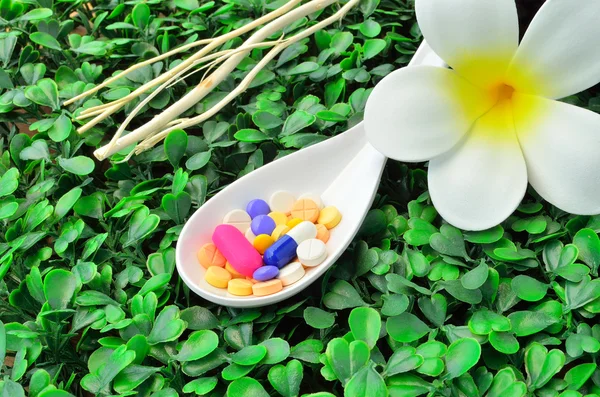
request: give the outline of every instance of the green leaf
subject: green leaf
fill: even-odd
[[[487,397],[524,397],[527,393],[527,386],[522,382],[517,380],[514,372],[511,367],[506,367],[496,373],[488,391]]]
[[[489,341],[492,346],[498,351],[504,354],[513,354],[517,353],[520,347],[519,342],[511,332],[502,332],[492,331],[489,335]]]
[[[258,143],[264,141],[272,139],[264,133],[258,130],[254,129],[247,128],[240,130],[234,134],[234,138],[242,142]]]
[[[425,316],[430,321],[436,326],[441,327],[444,323],[446,318],[447,308],[447,300],[443,295],[439,294],[433,294],[430,298],[423,296],[418,299],[418,305],[421,311]]]
[[[227,397],[237,397],[241,396],[248,397],[269,397],[269,395],[264,388],[259,382],[254,379],[246,377],[242,377],[242,378],[235,380],[228,386],[227,391]]]
[[[61,114],[54,122],[48,131],[48,136],[55,142],[61,142],[69,137],[72,129],[72,122],[65,114]]]
[[[21,151],[19,156],[21,160],[42,160],[40,159],[48,160],[50,159],[50,155],[46,141],[40,139],[32,142],[31,146],[25,148]]]
[[[364,59],[369,59],[373,58],[379,54],[379,53],[385,49],[386,45],[386,41],[381,39],[371,39],[365,41],[363,48],[363,55]]]
[[[567,382],[569,390],[579,390],[591,377],[594,373],[597,367],[596,363],[584,363],[576,366],[570,369],[565,375],[564,380]]]
[[[330,309],[337,310],[341,310],[366,305],[352,285],[345,281],[341,280],[337,280],[331,287],[331,292],[328,292],[323,298],[323,304]]]
[[[371,38],[375,37],[379,35],[381,31],[381,25],[372,19],[367,19],[362,23],[360,24],[359,29],[361,33],[365,36],[369,38]]]
[[[173,167],[178,167],[180,161],[183,157],[187,148],[188,142],[188,137],[186,132],[180,129],[177,129],[170,132],[165,139],[164,148],[167,158]],[[145,3],[139,3],[135,8],[142,5],[145,5]]]
[[[579,249],[579,258],[592,269],[593,273],[597,274],[600,263],[600,239],[594,230],[585,228],[578,231],[573,238],[573,244]]]
[[[289,356],[290,352],[290,348],[288,342],[280,338],[272,338],[264,341],[259,344],[267,348],[267,354],[260,363],[262,364],[276,364],[284,360]]]
[[[370,354],[368,345],[362,341],[353,341],[349,343],[344,338],[334,338],[327,345],[326,353],[327,362],[335,375],[344,385],[362,368],[369,362]]]
[[[253,345],[251,346],[247,346],[238,352],[234,354],[231,358],[233,363],[240,365],[249,366],[257,364],[266,356],[267,352],[267,348],[263,345]]]
[[[386,376],[390,376],[411,371],[421,366],[424,362],[424,358],[420,355],[418,355],[415,348],[409,346],[405,346],[397,349],[389,359],[386,365],[385,372]]]
[[[73,207],[82,194],[82,188],[73,188],[68,192],[63,195],[57,202],[54,211],[54,217],[57,219],[61,219],[67,215],[67,214]]]
[[[176,340],[185,330],[187,325],[184,321],[180,319],[180,311],[176,306],[172,305],[164,308],[157,316],[152,329],[148,337],[148,343],[151,345]],[[184,352],[183,347],[178,356],[184,359],[197,353],[197,350],[193,350],[198,346],[198,342],[201,346],[199,349],[201,354],[209,348],[197,341],[205,336],[211,340],[212,337],[208,334],[203,334],[195,337],[189,344]],[[212,346],[209,341],[208,347]],[[205,331],[196,331],[200,333]]]
[[[445,289],[448,293],[458,300],[466,303],[473,304],[479,304],[482,300],[482,295],[480,289],[470,290],[464,288],[460,280],[452,280],[446,281],[439,282],[439,285]]]
[[[465,240],[472,243],[485,244],[490,244],[496,242],[501,239],[504,233],[502,226],[498,225],[493,228],[481,231],[465,231],[463,235]]]
[[[600,279],[591,280],[590,276],[584,276],[581,281],[577,283],[567,282],[565,285],[565,296],[568,309],[572,310],[581,307],[594,300],[600,298]]]
[[[6,196],[11,194],[16,191],[19,185],[19,172],[17,168],[11,168],[3,174],[0,178],[0,197]]]
[[[316,116],[302,110],[297,110],[289,116],[286,119],[284,123],[283,128],[280,134],[281,137],[289,136],[298,132],[312,125],[316,120]]]
[[[303,315],[305,320],[308,325],[314,328],[319,329],[325,329],[330,328],[334,324],[335,318],[334,314],[315,307],[307,307],[304,311]]]
[[[198,378],[193,380],[189,382],[183,387],[182,391],[185,393],[190,393],[194,392],[198,395],[204,395],[209,393],[216,387],[218,383],[218,379],[215,377],[210,377],[206,378]]]
[[[481,346],[475,339],[467,338],[463,338],[452,343],[448,348],[445,358],[446,373],[445,377],[448,379],[454,379],[464,374],[478,362],[481,354]]]
[[[527,383],[530,390],[535,390],[542,387],[551,380],[553,376],[561,370],[565,362],[565,354],[556,348],[549,352],[548,349],[544,346],[534,341],[525,351],[525,366],[527,374]]]
[[[430,238],[429,243],[433,249],[443,254],[454,256],[462,257],[469,260],[469,258],[466,252],[463,236],[460,230],[448,224],[443,224],[440,229],[440,233],[433,234]]]
[[[278,127],[284,123],[281,119],[270,112],[262,110],[259,110],[252,115],[252,120],[256,126],[262,129],[272,129]]]
[[[132,19],[136,27],[141,30],[145,29],[148,26],[151,14],[150,9],[146,3],[139,3],[133,8],[132,13]]]
[[[367,366],[354,375],[347,384],[345,390],[345,395],[360,397],[387,397],[388,393],[385,382],[379,373],[371,366]]]
[[[527,311],[516,311],[508,315],[508,318],[512,325],[512,330],[518,337],[531,335],[541,331],[542,330],[551,325],[558,322],[556,318],[543,312]]]
[[[66,309],[69,305],[75,292],[78,288],[77,283],[77,279],[71,272],[61,269],[53,269],[44,277],[44,293],[49,306],[53,309],[57,310]]]
[[[125,247],[129,246],[133,244],[137,244],[156,229],[161,219],[156,214],[149,214],[149,209],[143,205],[142,207],[135,211],[129,222],[129,229],[127,234],[127,238],[124,244]]]
[[[368,344],[370,350],[374,348],[380,335],[381,325],[381,318],[378,312],[372,308],[364,307],[360,307],[352,310],[348,319],[350,329],[355,340],[361,340]]]
[[[271,367],[268,373],[268,380],[276,391],[284,397],[293,397],[298,395],[300,391],[300,387],[303,377],[303,365],[297,360],[292,360],[285,365],[287,366],[279,365]]]
[[[93,171],[95,167],[95,163],[91,158],[84,156],[78,156],[67,159],[60,157],[58,158],[58,162],[61,167],[66,171],[76,175],[84,176],[89,174]]]
[[[24,94],[26,98],[35,103],[42,106],[47,106],[55,110],[59,110],[60,108],[58,93],[58,88],[56,84],[52,79],[46,78],[36,81],[36,85],[30,86],[26,88]]]
[[[487,264],[482,260],[479,265],[465,274],[460,280],[461,283],[464,288],[470,290],[475,290],[480,288],[485,283],[488,278],[489,272],[489,268]]]
[[[520,299],[531,302],[535,302],[543,299],[549,286],[533,278],[525,275],[519,275],[512,279],[511,284],[512,289],[517,295]]]
[[[126,345],[122,345],[104,359],[106,359],[98,369],[84,376],[81,380],[81,386],[86,390],[94,394],[105,393],[108,387],[113,380],[119,373],[130,365],[135,360],[135,352],[127,350]]]
[[[49,34],[45,32],[38,31],[30,34],[29,37],[33,42],[40,45],[54,50],[61,51],[62,49],[60,44],[54,37]]]
[[[485,309],[481,309],[474,313],[468,324],[470,329],[473,334],[480,335],[489,335],[492,331],[503,332],[507,332],[511,330],[511,322],[505,317],[489,310]]]
[[[171,219],[178,224],[182,224],[187,216],[191,208],[192,203],[191,196],[186,192],[182,191],[175,195],[168,193],[162,197],[161,206],[162,208]]]
[[[386,325],[386,329],[391,338],[399,342],[409,343],[417,340],[423,337],[430,331],[429,327],[413,314],[409,313],[403,313],[397,316],[388,318]]]

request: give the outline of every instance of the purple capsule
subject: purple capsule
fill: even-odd
[[[247,204],[246,211],[252,219],[260,215],[266,215],[270,213],[270,208],[268,204],[264,200],[258,199],[254,199]]]
[[[273,279],[277,276],[279,272],[279,268],[275,266],[263,266],[255,270],[253,274],[253,279],[257,280],[258,281],[267,281]]]
[[[275,221],[270,217],[266,215],[258,215],[252,220],[251,225],[251,229],[253,233],[257,236],[263,234],[271,235],[276,226]]]

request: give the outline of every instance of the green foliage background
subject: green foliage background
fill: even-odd
[[[241,396],[463,396],[563,396],[600,395],[600,374],[595,364],[600,347],[600,279],[600,217],[571,216],[552,207],[531,192],[516,212],[502,225],[481,233],[462,232],[444,223],[431,205],[426,190],[426,166],[388,162],[376,200],[358,236],[340,260],[322,279],[291,300],[260,309],[240,310],[216,306],[189,293],[174,271],[174,248],[184,220],[207,199],[233,180],[279,157],[342,132],[360,121],[371,88],[386,74],[408,62],[421,40],[411,3],[399,0],[366,0],[343,21],[289,48],[260,74],[250,90],[201,127],[172,133],[165,143],[122,164],[95,161],[91,153],[111,136],[125,116],[122,112],[80,136],[72,121],[80,109],[120,98],[177,63],[176,57],[123,77],[96,96],[63,109],[60,104],[139,60],[163,53],[180,44],[225,33],[283,3],[258,0],[201,1],[104,1],[0,0],[0,316],[0,397],[53,397],[93,395],[129,395],[163,397],[182,395]],[[215,91],[188,113],[202,113],[230,91],[260,58],[262,50],[254,50]],[[200,73],[158,95],[134,124],[141,125],[200,81]],[[600,109],[600,98],[595,89],[565,100],[595,110]],[[542,1],[520,1],[521,15],[529,18]],[[318,14],[285,28],[288,35],[315,22]],[[229,49],[242,43],[238,38],[224,46]],[[336,6],[323,11],[321,18],[332,13]]]

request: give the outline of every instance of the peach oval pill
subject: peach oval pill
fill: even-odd
[[[234,225],[240,232],[245,233],[250,226],[252,220],[249,214],[244,211],[240,209],[235,209],[237,210],[233,210],[226,214],[223,220],[223,224]]]
[[[208,268],[212,266],[222,267],[225,266],[226,260],[224,256],[220,253],[216,246],[212,243],[208,243],[203,245],[197,253],[197,258],[199,262],[203,267]]]
[[[263,265],[261,256],[243,234],[234,225],[223,224],[216,227],[212,237],[213,242],[217,248],[237,272],[245,276],[251,277],[255,270]]]
[[[288,232],[290,229],[288,226],[284,224],[285,225],[280,225],[275,228],[271,235],[271,236],[275,242],[276,241]]]
[[[246,277],[245,279],[249,281],[253,284],[255,284],[259,282],[251,277]]]
[[[319,195],[310,193],[306,193],[308,194],[304,194],[299,197],[298,200],[305,199],[309,199],[316,203],[319,209],[322,209],[323,207],[323,203]]]
[[[283,286],[291,285],[301,279],[305,274],[305,270],[300,262],[292,262],[280,269],[277,279],[281,280]]]
[[[292,208],[291,213],[292,217],[302,219],[303,221],[307,221],[315,223],[319,217],[319,209],[316,203],[309,199],[303,199],[295,202]]]
[[[271,211],[282,212],[286,214],[290,212],[295,201],[295,197],[289,192],[285,191],[278,191],[273,193],[269,200],[269,204]]]
[[[299,218],[291,218],[286,224],[290,229],[294,228],[294,227],[303,222],[303,220]]]
[[[330,237],[330,233],[329,230],[325,226],[321,224],[317,224],[316,227],[317,231],[317,235],[316,238],[324,242],[326,244]]]
[[[228,282],[227,289],[230,294],[238,296],[248,296],[253,294],[253,290],[252,288],[253,284],[250,280],[243,279],[237,278],[239,279],[234,279]]]
[[[228,271],[223,268],[215,266],[212,266],[207,269],[204,279],[211,285],[218,288],[226,288],[230,280],[232,280],[232,275]]]
[[[254,248],[262,255],[275,241],[271,235],[263,234],[257,236],[253,243]]]
[[[323,262],[327,256],[327,253],[325,244],[323,241],[316,239],[308,239],[299,244],[297,248],[297,254],[298,258],[303,265],[309,267],[313,267],[317,266]]]
[[[327,229],[331,229],[338,225],[341,220],[342,216],[338,209],[333,206],[329,206],[322,209],[318,218],[318,223],[324,225]]]
[[[273,279],[271,280],[257,283],[252,285],[253,294],[257,296],[264,296],[273,294],[278,292],[282,290],[283,286],[281,280],[277,279]]]
[[[273,211],[268,214],[268,216],[274,220],[277,226],[286,224],[288,220],[288,218],[286,214],[282,212]]]
[[[225,265],[225,269],[231,273],[233,279],[241,278],[245,278],[245,276],[237,272],[229,262],[228,261]]]

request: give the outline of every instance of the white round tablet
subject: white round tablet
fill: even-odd
[[[256,235],[253,233],[251,228],[249,226],[245,233],[245,236],[252,244],[256,238]]]
[[[323,203],[319,195],[310,193],[306,193],[308,194],[304,194],[299,197],[298,200],[307,199],[309,199],[313,201],[317,204],[318,208],[321,209],[323,208]]]
[[[296,200],[294,196],[290,192],[284,191],[278,191],[273,193],[269,200],[269,204],[271,211],[284,212],[282,213],[288,214],[290,213],[294,204]]]
[[[243,233],[247,233],[246,232],[250,226],[252,220],[249,214],[244,211],[240,209],[235,209],[226,214],[223,220],[223,224],[228,224],[234,226]]]
[[[297,248],[297,254],[298,258],[303,265],[309,267],[314,267],[320,264],[325,260],[327,256],[327,252],[325,244],[323,241],[314,238],[303,241]]]
[[[291,285],[301,279],[305,274],[304,268],[300,262],[295,261],[290,263],[282,268],[281,268],[277,277],[279,279],[282,281],[283,286]]]

